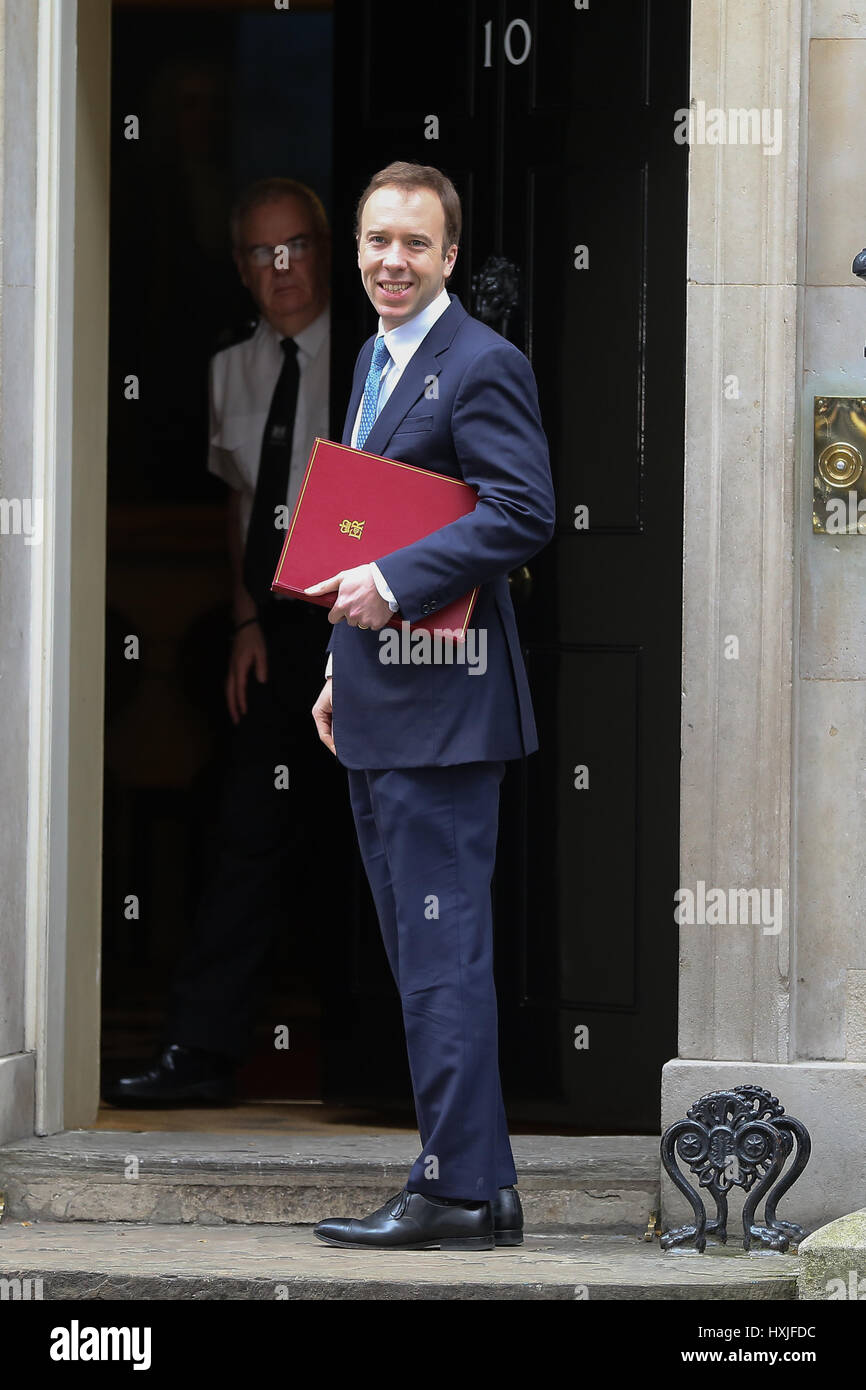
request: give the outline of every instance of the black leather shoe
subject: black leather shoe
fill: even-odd
[[[513,1186],[500,1189],[492,1205],[493,1209],[495,1244],[499,1246],[520,1246],[523,1242],[523,1213],[518,1190]]]
[[[459,1205],[434,1203],[421,1194],[404,1189],[364,1219],[330,1218],[314,1226],[314,1235],[325,1243],[346,1248],[377,1248],[401,1250],[439,1249],[444,1250],[487,1250],[495,1247],[491,1202],[470,1203]]]
[[[198,1103],[220,1104],[231,1101],[233,1090],[233,1064],[230,1059],[203,1050],[172,1043],[167,1046],[150,1069],[138,1075],[121,1078],[103,1087],[102,1100],[116,1106],[134,1108],[154,1106],[188,1105]]]

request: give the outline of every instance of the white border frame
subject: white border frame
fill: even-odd
[[[38,0],[36,272],[34,338],[33,497],[43,497],[43,545],[33,548],[31,580],[29,777],[26,942],[26,1047],[36,1053],[35,1132],[52,1133],[64,1128],[64,1039],[66,1007],[66,951],[68,887],[71,520],[71,474],[73,414],[73,351],[77,17],[77,0]]]

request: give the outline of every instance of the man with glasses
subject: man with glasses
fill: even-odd
[[[250,338],[216,354],[211,363],[209,469],[229,484],[228,539],[233,578],[233,630],[226,686],[227,707],[235,728],[217,824],[216,866],[199,902],[191,940],[175,973],[159,1056],[144,1074],[122,1078],[104,1089],[104,1098],[117,1105],[176,1104],[231,1099],[234,1067],[249,1054],[254,1028],[255,981],[277,931],[286,929],[286,883],[292,880],[294,920],[305,922],[303,884],[313,887],[315,845],[305,831],[320,800],[330,792],[306,730],[309,706],[318,684],[320,655],[330,631],[325,610],[302,601],[274,598],[270,586],[315,435],[328,436],[330,232],[323,207],[315,192],[293,179],[260,180],[241,195],[230,216],[233,253],[238,272],[260,312],[257,327]]]

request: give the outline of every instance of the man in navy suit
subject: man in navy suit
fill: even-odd
[[[358,262],[366,292],[379,314],[379,333],[364,344],[357,359],[342,443],[462,479],[478,491],[476,510],[419,541],[322,581],[306,592],[337,592],[325,685],[312,711],[321,739],[347,769],[353,815],[391,969],[400,993],[422,1150],[401,1193],[364,1219],[334,1218],[317,1224],[314,1234],[327,1243],[350,1247],[476,1249],[522,1243],[522,1217],[499,1077],[490,887],[496,848],[500,784],[506,760],[524,757],[539,746],[508,584],[509,571],[524,563],[551,539],[555,502],[533,371],[522,351],[468,313],[446,287],[458,253],[460,200],[450,180],[435,168],[397,162],[376,174],[359,200],[357,219]],[[385,626],[395,613],[408,624],[434,612],[479,585],[472,626],[485,659],[394,664]]]

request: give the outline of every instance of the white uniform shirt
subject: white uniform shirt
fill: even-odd
[[[240,493],[241,541],[245,542],[255,494],[264,431],[274,390],[285,358],[280,346],[281,336],[263,317],[251,337],[214,355],[210,365],[210,425],[208,469]],[[291,515],[302,481],[315,436],[329,436],[330,309],[326,307],[316,319],[294,336],[298,349],[299,385],[292,441],[290,471],[286,502]]]

